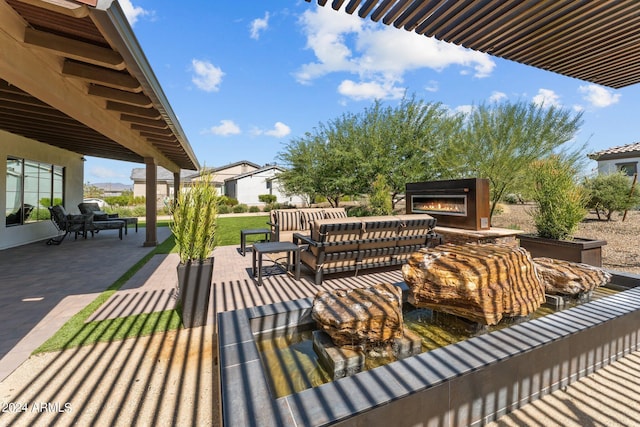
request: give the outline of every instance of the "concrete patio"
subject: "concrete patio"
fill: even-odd
[[[319,288],[306,273],[299,282],[267,261],[263,277],[264,285],[259,287],[251,276],[251,255],[240,256],[239,246],[217,247],[214,253],[215,259],[213,295],[207,326],[88,346],[30,357],[30,353],[58,330],[62,324],[87,305],[152,249],[142,247],[145,232],[142,228],[139,233],[130,233],[121,242],[114,233],[102,233],[86,240],[68,240],[59,246],[48,246],[40,242],[0,252],[3,291],[0,297],[0,381],[0,403],[19,402],[28,404],[28,410],[0,413],[0,426],[46,424],[73,425],[219,425],[215,313],[313,296],[317,290],[365,286],[381,282],[397,283],[403,280],[399,269],[329,276]],[[494,422],[496,426],[519,425],[631,425],[640,418],[637,402],[640,398],[640,352],[636,351],[606,368]],[[177,255],[155,256],[89,318],[97,320],[136,315],[173,308],[175,297]],[[160,242],[170,234],[168,228],[158,228]],[[41,411],[41,403],[50,404]]]

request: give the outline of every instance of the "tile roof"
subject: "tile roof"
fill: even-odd
[[[593,160],[604,160],[612,158],[626,158],[631,157],[640,156],[640,142],[636,142],[630,144],[619,146],[614,147],[588,154],[588,157]]]

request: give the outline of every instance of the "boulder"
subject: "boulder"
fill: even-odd
[[[609,282],[611,278],[611,274],[600,268],[588,264],[572,262],[544,257],[537,257],[533,259],[539,276],[543,283],[546,293],[554,295],[558,294],[575,296],[584,293],[590,292],[599,286],[603,286]]]
[[[404,279],[410,289],[408,299],[412,305],[452,314],[486,325],[495,325],[505,317],[513,317],[526,316],[534,312],[545,301],[544,288],[536,272],[535,266],[528,251],[523,248],[497,244],[465,244],[459,245],[448,243],[432,248],[424,248],[412,254],[407,263],[402,268]]]
[[[388,344],[397,338],[403,338],[402,293],[401,289],[391,284],[383,283],[368,288],[348,290],[321,291],[316,294],[313,304],[312,316],[320,328],[330,336],[335,345],[351,349],[364,349],[368,347]]]

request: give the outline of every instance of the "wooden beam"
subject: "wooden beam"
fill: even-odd
[[[76,18],[84,18],[90,14],[86,5],[80,5],[76,2],[68,0],[20,0],[21,2],[69,16]],[[90,4],[92,2],[86,1],[79,1],[82,3],[86,3]]]
[[[115,111],[132,115],[146,118],[151,119],[160,119],[161,117],[160,113],[156,109],[152,108],[147,108],[139,107],[113,101],[107,101],[106,109],[111,111]]]
[[[63,76],[78,78],[93,83],[97,83],[106,86],[124,90],[128,90],[134,92],[139,92],[142,90],[138,81],[133,77],[127,73],[120,72],[91,65],[77,62],[65,59],[62,71]]]
[[[146,126],[141,124],[131,123],[131,129],[142,132],[146,132],[151,134],[165,136],[169,136],[174,135],[172,130],[168,128],[157,128]]]
[[[125,69],[125,64],[121,55],[111,49],[62,36],[25,27],[24,42],[29,45],[45,49],[65,57],[92,64],[117,70],[121,70]]]
[[[107,87],[95,84],[90,84],[88,90],[88,94],[93,95],[127,104],[134,105],[140,107],[152,107],[152,101],[147,96],[142,93],[134,93],[117,89]]]
[[[135,123],[142,124],[146,126],[158,128],[162,129],[169,128],[165,121],[161,120],[153,120],[127,114],[121,114],[120,119],[124,121]]]
[[[169,135],[165,136],[147,132],[141,132],[140,135],[145,138],[168,142],[177,144],[178,142],[177,138],[173,135]]]

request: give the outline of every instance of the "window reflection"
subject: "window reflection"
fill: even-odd
[[[6,198],[6,208],[5,212],[6,226],[14,226],[32,222],[48,220],[50,216],[47,207],[63,203],[64,174],[64,167],[34,161],[7,157]]]

